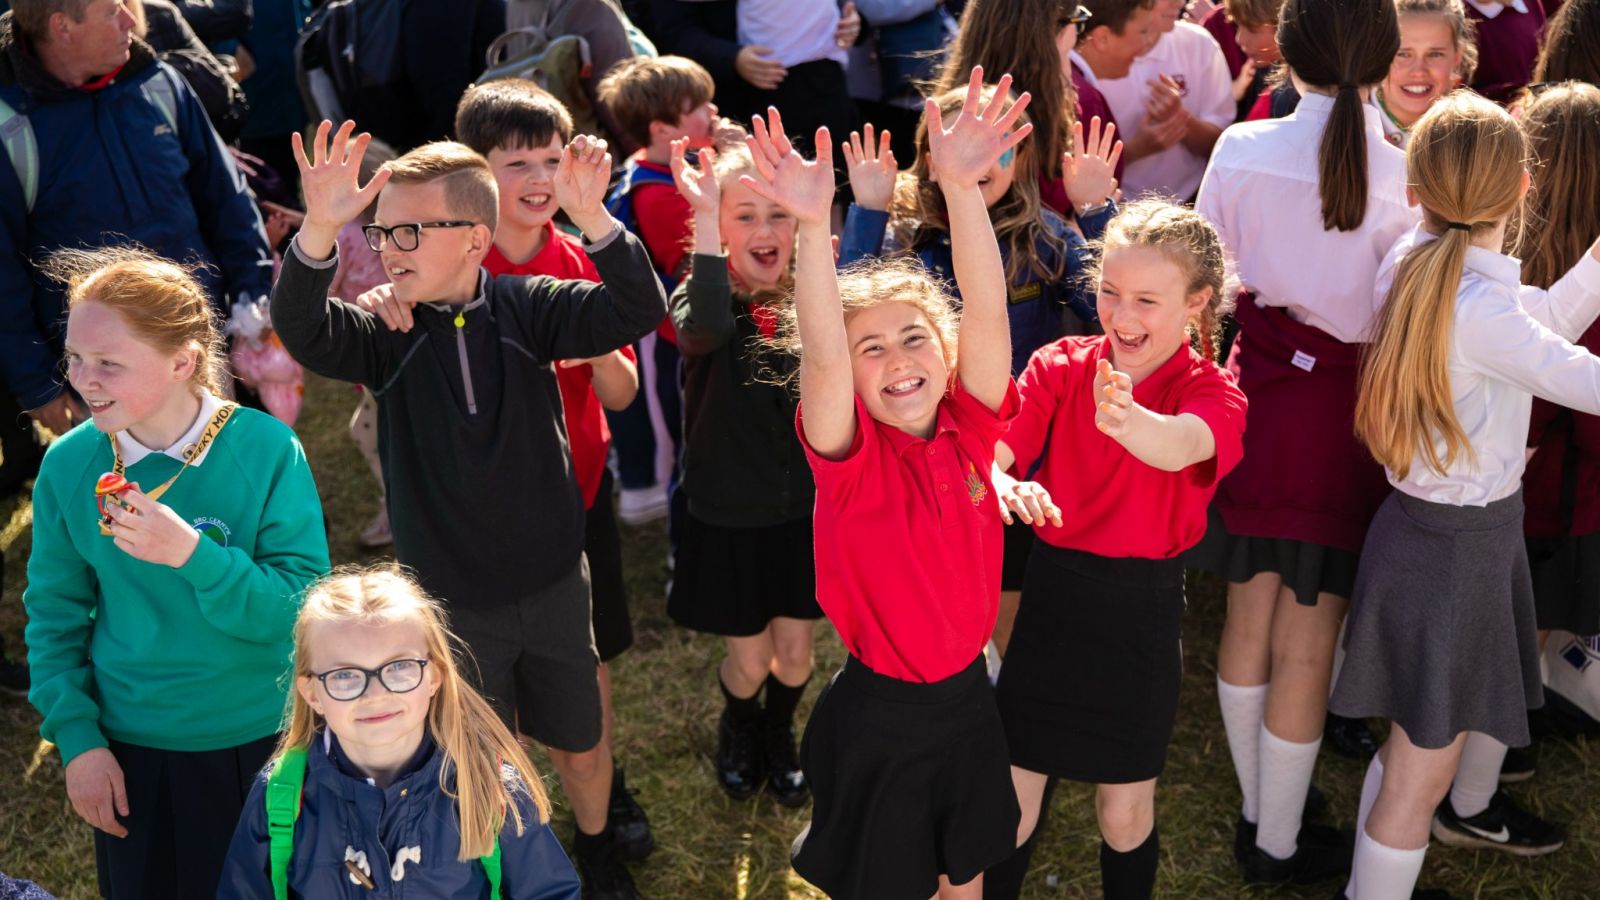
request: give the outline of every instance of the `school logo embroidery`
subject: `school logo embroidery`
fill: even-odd
[[[1175,83],[1179,89],[1180,97],[1187,97],[1189,92],[1186,81],[1186,76],[1180,73],[1176,73],[1169,76]]]
[[[225,523],[218,519],[210,517],[201,517],[194,520],[192,525],[202,536],[210,538],[222,547],[228,547],[231,536],[231,530]]]
[[[974,465],[969,461],[969,473],[966,479],[966,486],[971,502],[975,508],[980,506],[987,496],[988,487],[978,473]]]

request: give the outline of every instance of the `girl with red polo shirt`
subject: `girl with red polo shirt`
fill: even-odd
[[[871,261],[836,274],[828,228],[834,188],[830,136],[818,129],[818,160],[808,163],[792,148],[773,109],[769,124],[757,118],[752,145],[759,173],[744,182],[792,214],[799,223],[794,307],[780,327],[779,345],[800,352],[798,426],[816,482],[815,533],[819,604],[838,630],[851,657],[820,698],[806,729],[800,756],[815,797],[812,821],[791,852],[796,871],[837,900],[975,900],[982,895],[982,871],[1010,855],[1018,814],[1001,727],[981,655],[997,616],[1002,525],[989,480],[995,445],[1015,411],[1002,260],[978,184],[986,171],[1031,130],[1016,124],[1028,94],[1005,109],[1010,77],[1002,77],[989,104],[982,103],[982,69],[973,69],[963,111],[946,127],[937,105],[927,104],[931,151],[949,212],[955,274],[964,301],[959,326],[939,282],[911,260]]]
[[[1241,460],[1246,401],[1231,376],[1215,365],[1215,336],[1226,271],[1221,244],[1212,226],[1190,209],[1147,199],[1128,206],[1107,226],[1097,304],[1106,335],[1063,338],[1036,351],[1019,381],[1022,408],[997,447],[994,483],[1005,515],[1033,524],[1039,540],[1029,561],[1016,628],[997,689],[1022,815],[1019,844],[1035,829],[1049,777],[1096,783],[1102,882],[1107,900],[1150,897],[1159,856],[1153,797],[1175,721],[1182,668],[1180,630],[1184,602],[1182,553],[1200,540],[1216,484]],[[1016,896],[1026,862],[1008,863],[1013,889],[1001,894],[991,882],[987,897]],[[1037,484],[1019,483],[1002,470],[1030,471],[1038,462]],[[1050,497],[1073,507],[1064,518]],[[1192,324],[1202,351],[1189,346]]]

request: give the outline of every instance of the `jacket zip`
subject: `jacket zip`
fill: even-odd
[[[469,414],[475,415],[477,411],[474,388],[470,370],[464,334],[465,321],[463,315],[458,313],[455,320],[456,326],[455,337],[465,396]]]

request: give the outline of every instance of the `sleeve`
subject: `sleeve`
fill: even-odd
[[[1204,487],[1215,485],[1238,465],[1243,455],[1242,439],[1246,424],[1247,400],[1230,373],[1219,369],[1212,363],[1202,363],[1209,371],[1196,381],[1198,388],[1180,403],[1177,414],[1194,414],[1211,430],[1216,451],[1212,457],[1187,468],[1185,475],[1191,483]]]
[[[692,210],[687,201],[671,185],[646,185],[636,188],[633,195],[634,216],[639,237],[644,243],[657,270],[674,279],[680,278],[692,244]]]
[[[1524,285],[1520,291],[1520,299],[1525,310],[1536,321],[1555,332],[1567,341],[1576,341],[1600,316],[1600,260],[1596,260],[1591,252],[1586,250],[1575,265],[1560,279],[1547,290]]]
[[[1064,244],[1065,259],[1058,287],[1060,299],[1076,317],[1092,330],[1101,330],[1098,320],[1096,280],[1090,276],[1096,253],[1087,241],[1052,212],[1046,212],[1046,224]],[[1086,218],[1095,225],[1094,232],[1087,240],[1098,240],[1110,216],[1103,210]],[[1108,204],[1107,209],[1114,215],[1114,204]]]
[[[1236,107],[1232,94],[1232,78],[1227,61],[1220,46],[1210,33],[1197,28],[1193,43],[1199,83],[1187,85],[1192,99],[1191,113],[1203,120],[1220,128],[1227,128],[1235,119]]]
[[[512,290],[529,290],[535,295],[519,306],[528,312],[522,322],[528,331],[524,336],[544,360],[590,358],[630,344],[654,330],[666,317],[666,297],[641,240],[617,226],[613,232],[588,250],[602,281],[564,280],[537,277],[524,280]],[[516,279],[499,279],[493,283],[496,287],[516,283]]]
[[[685,356],[698,356],[710,353],[725,345],[735,332],[731,287],[726,257],[695,254],[688,279],[673,292],[671,303],[671,319],[677,335],[679,349]]]
[[[655,26],[655,36],[662,52],[684,56],[699,62],[710,72],[717,85],[731,85],[742,81],[736,70],[735,61],[740,48],[737,41],[715,36],[703,25],[702,14],[715,4],[686,0],[651,0],[650,7]]]
[[[28,217],[20,183],[12,165],[0,165],[0,265],[0,379],[24,410],[35,409],[55,398],[64,389],[57,377],[57,358],[40,326],[35,311],[40,299],[28,265],[29,240]]]
[[[296,238],[285,253],[279,277],[272,289],[270,308],[273,328],[294,359],[306,368],[326,377],[378,387],[385,385],[396,364],[396,343],[376,316],[327,295],[338,261],[337,251],[331,260],[309,261],[302,255]]]
[[[274,895],[270,874],[269,840],[264,802],[265,777],[258,777],[246,799],[225,858],[217,893],[218,900],[270,900]]]
[[[866,19],[876,28],[904,23],[935,9],[941,5],[941,0],[858,0],[857,7],[861,16]]]
[[[1214,147],[1212,158],[1205,171],[1196,199],[1194,209],[1213,225],[1223,246],[1225,263],[1225,284],[1239,284],[1237,233],[1231,214],[1233,210],[1231,205],[1236,199],[1229,172],[1217,165],[1217,160],[1224,157],[1229,136],[1226,130]]]
[[[1479,371],[1555,403],[1582,412],[1600,415],[1600,359],[1554,332],[1533,317],[1509,297],[1483,298],[1468,308],[1465,304],[1458,306],[1455,340],[1460,357]]]
[[[194,587],[201,615],[217,629],[242,640],[277,644],[291,637],[302,591],[330,568],[321,504],[302,446],[285,425],[276,437],[281,444],[276,466],[265,486],[265,502],[259,522],[253,556],[238,546],[225,547],[202,536],[189,560],[176,571]]]
[[[578,875],[548,823],[540,823],[537,811],[524,789],[513,792],[524,824],[523,834],[517,835],[514,823],[509,818],[500,835],[502,862],[502,895],[511,900],[581,900],[581,890]]]
[[[840,243],[838,265],[842,267],[865,258],[877,257],[882,255],[885,233],[891,219],[888,211],[867,209],[852,202],[848,208]]]
[[[811,469],[819,503],[825,496],[848,497],[862,478],[866,461],[874,454],[878,437],[874,423],[862,400],[858,395],[855,399],[855,433],[850,446],[842,457],[836,460],[826,458],[815,451],[806,438],[803,424],[804,408],[803,401],[797,406],[795,424],[797,435]]]
[[[47,455],[44,474],[38,479],[33,495],[33,537],[23,601],[27,618],[25,634],[31,678],[29,700],[42,716],[41,737],[58,745],[63,765],[87,750],[108,746],[98,726],[99,708],[93,694],[93,669],[88,653],[99,590],[94,570],[73,545],[65,520],[66,510],[50,472],[50,459]]]
[[[955,378],[950,396],[940,403],[949,405],[950,413],[961,433],[960,442],[966,446],[972,460],[981,463],[985,478],[994,460],[995,443],[1005,437],[1020,408],[1020,397],[1015,379],[1008,378],[1007,391],[998,409],[992,410],[965,389],[959,378]]]
[[[1019,399],[1019,409],[1002,438],[1013,452],[1015,462],[1012,471],[1019,476],[1029,473],[1042,454],[1052,422],[1065,394],[1065,377],[1070,368],[1070,360],[1057,343],[1040,348],[1033,354],[1016,383],[1016,389]]]
[[[253,18],[253,0],[173,0],[183,17],[204,42],[211,44],[222,42],[242,40],[250,28]]]

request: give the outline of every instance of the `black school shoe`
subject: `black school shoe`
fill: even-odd
[[[1448,794],[1433,819],[1432,836],[1444,844],[1452,846],[1497,850],[1520,856],[1539,856],[1554,852],[1564,845],[1567,834],[1565,826],[1546,821],[1518,807],[1504,790],[1498,790],[1493,796],[1487,809],[1475,816],[1463,817],[1456,815]]]
[[[637,792],[626,785],[624,768],[614,765],[611,793],[608,809],[608,826],[616,843],[619,855],[628,863],[640,862],[649,856],[655,848],[655,843],[647,814],[633,796]]]
[[[1237,862],[1243,865],[1255,846],[1257,831],[1257,824],[1246,821],[1241,815],[1236,822],[1233,853]],[[1329,808],[1326,794],[1314,784],[1309,786],[1302,818],[1302,827],[1324,816]]]
[[[733,721],[725,711],[718,721],[718,744],[715,763],[719,785],[734,800],[747,800],[761,790],[765,779],[764,754],[760,753],[761,719],[742,723]]]
[[[1290,859],[1280,860],[1251,845],[1243,863],[1245,882],[1254,885],[1309,885],[1347,876],[1351,867],[1353,851],[1352,835],[1325,825],[1303,826],[1297,839],[1298,849]]]
[[[602,838],[598,838],[591,844],[586,841],[575,841],[573,858],[580,875],[585,900],[640,900],[632,878],[620,856],[618,845],[608,832],[604,832]]]
[[[803,806],[810,798],[810,788],[798,760],[792,725],[786,724],[780,727],[770,724],[765,729],[764,751],[767,776],[766,791],[780,805],[791,808]]]
[[[1504,784],[1518,783],[1532,778],[1536,769],[1536,755],[1532,745],[1524,748],[1508,748],[1499,776],[1499,783]]]
[[[1360,761],[1370,760],[1378,751],[1379,745],[1368,724],[1365,719],[1343,717],[1330,712],[1326,715],[1324,734],[1324,744],[1335,750],[1339,755]]]

